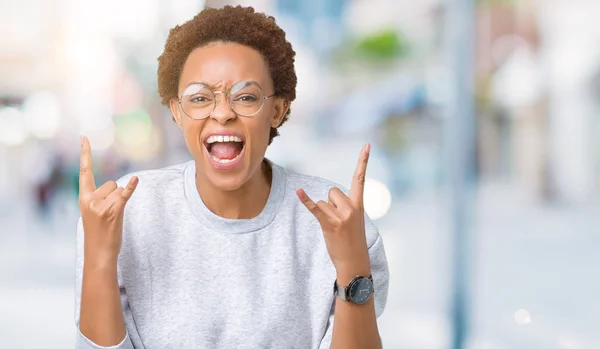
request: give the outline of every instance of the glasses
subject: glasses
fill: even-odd
[[[265,97],[260,85],[253,81],[244,81],[236,83],[229,91],[212,91],[207,85],[200,83],[192,84],[185,88],[179,100],[180,107],[186,115],[192,119],[199,120],[208,117],[216,108],[218,101],[216,97],[217,94],[225,94],[229,105],[235,114],[243,116],[251,116],[255,115],[262,109],[265,100],[274,96],[274,94]]]

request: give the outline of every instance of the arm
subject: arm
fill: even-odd
[[[121,291],[118,280],[117,260],[121,249],[124,211],[126,203],[131,197],[137,186],[138,178],[132,177],[125,188],[119,186],[114,182],[108,182],[97,188],[93,176],[90,144],[86,137],[81,137],[81,145],[79,205],[82,216],[77,231],[76,320],[79,330],[76,347],[81,349],[95,348],[133,349],[133,345],[127,334],[122,308]],[[122,304],[127,304],[124,298]]]
[[[370,348],[374,349],[381,348],[381,342],[377,326],[374,302],[373,296],[366,304],[358,305],[344,301],[336,296],[335,314],[331,349],[345,348]],[[349,278],[345,284],[346,284],[353,278]]]
[[[364,185],[370,146],[366,145],[361,152],[348,196],[335,186],[329,192],[327,201],[320,200],[316,203],[301,189],[296,190],[300,200],[317,219],[322,229],[328,252],[337,274],[338,284],[345,286],[357,275],[366,277],[373,273],[374,288],[377,295],[364,304],[359,305],[338,299],[335,300],[334,316],[329,325],[333,322],[333,329],[331,347],[335,349],[340,348],[346,349],[381,348],[381,342],[375,317],[382,312],[387,296],[388,274],[385,254],[381,240],[374,227],[364,212],[363,199]],[[329,343],[329,333],[326,334],[321,343],[321,347]],[[375,241],[369,249],[367,240]]]
[[[120,293],[117,278],[117,265],[116,261],[95,261],[84,264],[81,301],[80,320],[80,332],[95,343],[102,346],[112,346],[120,343],[126,338],[126,330],[122,311],[121,310]]]
[[[119,284],[116,261],[106,261],[84,262],[84,241],[83,227],[80,220],[77,231],[76,286],[75,321],[78,329],[76,349],[95,349],[104,348],[133,349],[134,347],[127,333],[122,308],[127,308],[127,301],[125,295],[121,296],[122,289]]]
[[[374,283],[374,293],[367,303],[360,305],[345,301],[336,296],[335,299],[333,329],[328,329],[332,334],[331,348],[371,348],[375,349],[382,347],[376,320],[382,313],[386,305],[389,283],[389,271],[382,238],[378,235],[375,226],[367,222],[367,232],[374,232],[375,240],[369,249],[370,261],[367,263],[371,266],[362,270],[357,268],[355,272],[337,272],[338,284],[346,286],[357,275],[367,275],[372,274]]]
[[[319,347],[320,349],[341,348],[380,348],[381,344],[378,340],[373,344],[361,344],[365,341],[371,340],[375,337],[369,329],[373,324],[377,325],[372,321],[369,323],[360,318],[361,314],[357,312],[340,310],[341,306],[350,306],[349,310],[353,310],[357,307],[364,307],[364,312],[369,312],[374,309],[375,317],[381,316],[384,310],[386,305],[389,286],[389,269],[382,238],[378,233],[376,228],[367,217],[366,231],[369,243],[370,271],[373,277],[374,287],[374,293],[369,302],[359,306],[352,303],[347,303],[337,297],[333,299],[331,314],[328,325]]]

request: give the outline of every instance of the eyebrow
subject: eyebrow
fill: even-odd
[[[192,82],[185,86],[185,88],[187,88],[192,85],[199,84],[205,85],[206,86],[213,90],[216,88],[216,85],[210,84],[206,82],[200,81],[192,81]],[[243,82],[252,82],[257,84],[257,85],[261,86],[257,81],[253,80],[241,80],[232,84],[231,87],[232,87],[238,83]]]
[[[204,85],[212,89],[213,87],[214,89],[215,85],[212,85],[206,82],[200,81],[193,81],[191,82],[184,87],[186,88],[190,86],[199,84]]]

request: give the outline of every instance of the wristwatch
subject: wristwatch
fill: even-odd
[[[374,292],[373,282],[372,275],[368,276],[370,277],[358,276],[351,281],[347,287],[341,286],[337,284],[337,280],[335,280],[334,285],[334,295],[338,296],[343,300],[348,302],[349,301],[356,304],[362,304],[366,303]]]

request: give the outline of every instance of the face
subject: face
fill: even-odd
[[[273,97],[266,99],[261,110],[253,116],[238,116],[230,107],[225,93],[216,93],[217,105],[213,112],[204,119],[194,120],[184,113],[178,101],[172,100],[170,106],[172,113],[183,132],[186,144],[197,165],[197,173],[219,190],[230,191],[238,189],[256,175],[261,175],[260,169],[269,140],[270,129],[279,125],[287,110],[284,99]],[[213,43],[194,50],[188,57],[184,65],[179,84],[178,96],[182,96],[188,85],[201,83],[207,85],[213,91],[229,91],[236,83],[244,81],[255,81],[261,88],[265,96],[272,96],[274,89],[267,64],[260,53],[252,48],[234,43]],[[242,102],[253,96],[240,96]]]

